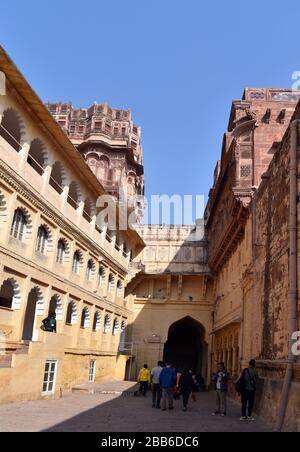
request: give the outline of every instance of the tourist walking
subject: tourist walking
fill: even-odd
[[[241,421],[245,421],[248,420],[253,421],[256,419],[252,415],[254,406],[255,398],[257,383],[259,378],[256,369],[256,360],[250,360],[249,367],[243,370],[240,380],[242,385],[241,393],[242,413]]]
[[[162,395],[162,392],[159,380],[160,376],[161,373],[163,369],[163,365],[162,361],[158,361],[156,368],[155,366],[151,371],[152,392],[152,407],[160,408],[160,404]]]
[[[174,390],[174,400],[176,400],[180,399],[181,392],[179,386],[180,378],[182,374],[182,373],[179,369],[175,369],[176,375],[176,386]]]
[[[168,406],[169,410],[173,410],[174,406],[174,389],[176,385],[176,382],[177,378],[175,369],[173,369],[171,364],[168,364],[166,368],[165,368],[161,371],[159,379],[160,385],[162,389],[162,409],[164,412],[167,408],[167,400],[168,402]]]
[[[140,395],[146,396],[148,390],[149,384],[151,380],[150,372],[147,364],[144,364],[143,368],[140,371],[138,377],[138,383],[140,383],[139,392]]]
[[[182,396],[183,406],[183,411],[187,411],[187,408],[190,396],[195,390],[195,385],[193,377],[189,369],[185,369],[182,374],[180,378],[179,383],[180,392]]]
[[[219,362],[218,365],[218,369],[217,373],[213,375],[213,380],[215,388],[216,394],[216,411],[211,414],[216,415],[220,414],[222,416],[226,416],[227,412],[227,403],[228,383],[230,379],[230,375],[227,371],[223,362]]]

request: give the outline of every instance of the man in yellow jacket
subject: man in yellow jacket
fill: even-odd
[[[148,389],[149,384],[151,380],[151,377],[149,369],[147,364],[145,364],[141,370],[140,370],[138,378],[138,383],[140,383],[139,394],[145,396],[146,396]]]

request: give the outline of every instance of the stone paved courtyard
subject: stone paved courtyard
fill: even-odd
[[[24,402],[20,403],[0,405],[0,432],[7,432],[24,431],[77,432],[81,431],[88,432],[156,432],[225,432],[229,431],[240,432],[256,431],[267,432],[272,429],[259,419],[255,422],[243,423],[239,421],[240,412],[238,404],[229,402],[229,413],[227,418],[215,417],[210,416],[214,406],[214,393],[203,393],[197,394],[197,402],[190,402],[189,412],[183,413],[180,400],[175,402],[175,411],[163,411],[151,408],[151,393],[145,398],[135,397],[131,394],[134,389],[132,383],[124,382],[115,382],[80,387],[85,390],[93,390],[94,394],[82,391],[69,394],[57,400]]]

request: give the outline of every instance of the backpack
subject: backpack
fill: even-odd
[[[235,385],[235,389],[238,394],[239,395],[240,395],[244,392],[246,385],[245,377],[244,379],[246,369],[245,368],[240,377],[237,381]]]
[[[256,389],[256,383],[257,383],[255,379],[251,378],[250,372],[249,372],[248,368],[243,370],[242,374],[236,383],[235,388],[237,393],[240,395],[245,391],[246,387],[245,372],[248,372],[249,377],[251,386],[253,386],[254,392]]]

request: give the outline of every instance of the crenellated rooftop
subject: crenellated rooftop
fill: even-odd
[[[45,104],[50,112],[68,136],[74,145],[78,146],[86,142],[103,142],[111,146],[131,148],[133,152],[135,162],[142,164],[141,128],[135,125],[132,120],[131,110],[113,109],[107,103],[101,104],[95,103],[87,108],[77,108],[73,107],[72,103],[49,103]]]

